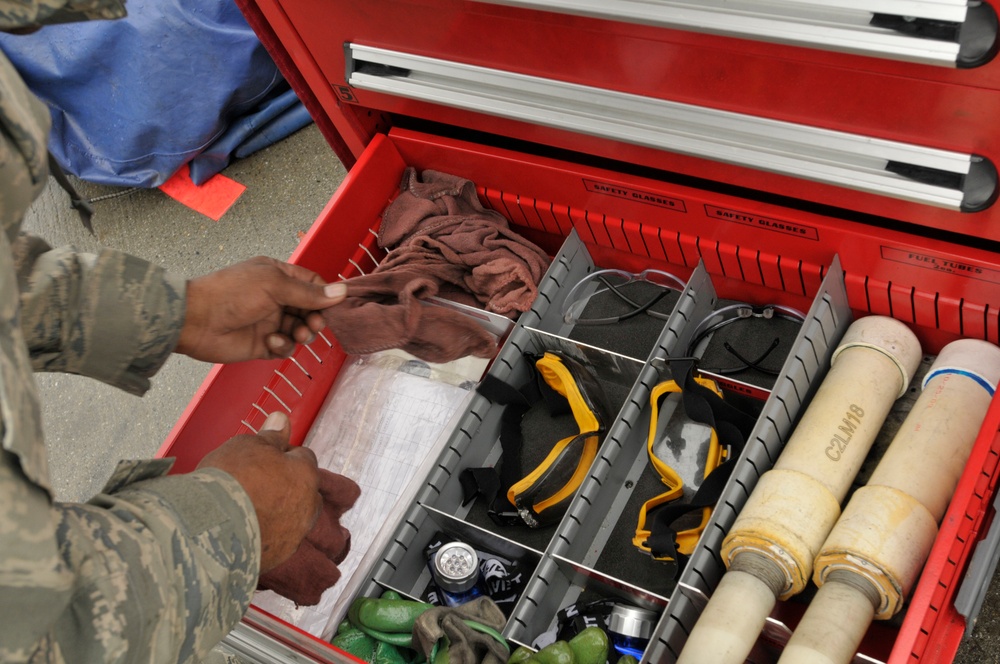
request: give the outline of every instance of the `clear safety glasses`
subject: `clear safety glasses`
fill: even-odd
[[[719,375],[731,375],[752,369],[774,377],[779,374],[787,352],[776,352],[782,345],[781,339],[797,334],[797,327],[805,320],[805,315],[796,309],[777,304],[753,305],[746,303],[734,303],[715,310],[698,324],[687,352],[688,357],[694,355],[701,343],[711,335],[712,340],[699,361],[699,369]],[[785,351],[792,345],[786,341]]]
[[[661,270],[649,269],[636,273],[615,269],[601,269],[588,275],[572,287],[563,303],[562,312],[564,322],[576,325],[604,325],[617,323],[644,314],[666,321],[670,312],[656,306],[669,295],[683,290],[686,283],[675,275]]]
[[[671,380],[656,385],[650,394],[651,414],[647,442],[647,451],[650,464],[666,487],[666,491],[646,501],[640,509],[633,545],[646,553],[651,553],[651,549],[647,542],[652,533],[651,525],[655,520],[655,514],[658,509],[683,498],[684,483],[679,473],[653,452],[657,439],[658,415],[662,401],[667,395],[681,392],[681,388],[675,381]],[[700,517],[696,525],[676,532],[676,549],[679,553],[690,555],[710,518],[712,509],[708,506],[700,509]],[[705,453],[703,477],[707,478],[726,458],[726,453],[721,446],[716,432],[713,427],[708,448]],[[722,397],[722,392],[714,381],[706,378],[696,377],[696,382]],[[670,557],[657,559],[670,561]]]

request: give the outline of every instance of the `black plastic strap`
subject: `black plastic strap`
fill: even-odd
[[[588,627],[597,627],[607,632],[610,615],[616,603],[621,603],[616,599],[600,599],[589,602],[583,603],[574,603],[564,607],[557,612],[556,622],[558,630],[557,635],[558,640],[569,641],[575,636]]]
[[[520,515],[508,501],[502,489],[518,482],[523,438],[521,422],[524,415],[541,396],[537,381],[534,377],[519,389],[487,373],[476,391],[492,402],[505,405],[500,424],[501,455],[499,469],[488,467],[463,469],[459,478],[463,491],[463,504],[467,504],[478,496],[482,496],[486,501],[490,518],[500,526],[523,524]]]
[[[76,210],[80,216],[83,226],[92,234],[94,234],[92,223],[92,218],[94,211],[89,201],[81,196],[72,185],[63,171],[50,152],[48,158],[49,170],[51,174],[60,186],[66,191],[70,198],[71,207]]]

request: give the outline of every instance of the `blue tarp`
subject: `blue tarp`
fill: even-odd
[[[232,0],[128,0],[128,19],[48,26],[29,36],[0,35],[0,45],[33,91],[51,107],[53,122],[49,149],[65,171],[87,181],[111,185],[156,187],[201,153],[207,153],[198,170],[201,182],[228,163],[230,156],[245,140],[253,137],[270,120],[269,136],[284,137],[275,127],[289,129],[289,121],[280,123],[273,105],[297,112],[293,130],[303,126],[298,99],[287,100],[288,86]],[[213,145],[223,136],[222,145]]]

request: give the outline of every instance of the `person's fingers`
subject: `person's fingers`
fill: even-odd
[[[270,413],[258,432],[258,438],[284,452],[290,448],[289,442],[291,430],[291,425],[290,420],[284,412],[278,411]]]
[[[326,327],[326,323],[324,317],[319,312],[310,312],[306,317],[306,323],[309,329],[314,333],[318,333]]]
[[[320,285],[326,285],[326,282],[316,273],[300,265],[293,264],[269,258],[269,260],[274,262],[279,268],[283,272],[290,277],[300,281],[313,283]]]
[[[306,279],[300,278],[297,271],[288,269],[298,267],[281,264],[282,271],[291,278],[280,280],[271,291],[282,306],[297,308],[306,311],[321,310],[341,302],[346,296],[346,285],[342,282],[325,284],[311,280],[311,277]],[[306,270],[306,274],[316,277],[311,271]]]
[[[358,484],[349,478],[321,468],[319,472],[319,492],[326,502],[328,510],[332,518],[338,519],[348,510],[352,507],[360,495],[361,490]]]
[[[304,540],[310,532],[314,530],[322,518],[324,510],[324,502],[318,491],[314,491],[313,503],[305,514],[307,518],[304,529],[301,534]],[[304,449],[302,448],[294,448],[297,449]]]
[[[313,468],[318,468],[318,460],[312,449],[302,446],[291,446],[291,448],[285,452],[285,455],[292,458],[299,459],[303,461]],[[319,480],[317,478],[317,492]]]
[[[324,512],[314,526],[306,536],[306,540],[338,564],[345,558],[350,546],[350,532],[340,524],[338,519],[331,517],[328,512]]]
[[[294,327],[292,336],[298,343],[305,344],[311,343],[315,338],[315,334],[313,330],[311,330],[307,324],[301,321],[297,321]]]
[[[290,356],[294,350],[295,346],[293,340],[282,334],[276,333],[271,333],[265,339],[265,344],[269,352],[275,357],[285,358]]]
[[[333,562],[339,565],[341,563],[345,560],[350,551],[351,545],[351,535],[349,531],[341,526],[341,531],[342,529],[344,543],[342,548],[340,554],[333,558]]]

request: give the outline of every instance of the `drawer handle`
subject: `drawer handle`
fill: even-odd
[[[964,0],[791,0],[779,3],[754,0],[484,0],[489,4],[521,7],[545,11],[706,33],[948,67],[977,67],[987,62],[996,54],[997,18],[995,11],[986,2],[968,3]]]
[[[954,152],[630,94],[355,44],[346,44],[347,81],[353,87],[604,138],[787,175],[861,191],[964,212],[976,212],[991,205],[997,195],[997,170],[987,157]]]

